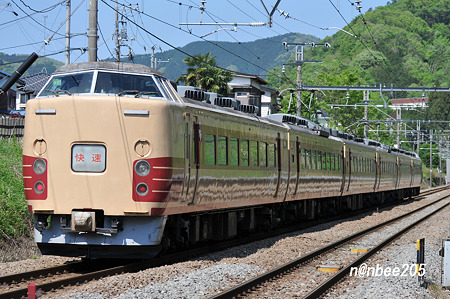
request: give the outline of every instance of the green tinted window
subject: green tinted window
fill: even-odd
[[[250,166],[255,167],[259,166],[258,165],[258,142],[256,141],[250,141]]]
[[[228,164],[227,157],[227,137],[223,136],[218,136],[218,164],[223,166]]]
[[[240,150],[241,156],[241,166],[249,166],[249,141],[247,140],[241,140],[240,144],[241,148],[241,152]]]
[[[206,165],[215,165],[216,163],[216,156],[215,135],[206,134],[205,137],[205,161]]]
[[[233,166],[238,166],[239,164],[239,143],[237,138],[230,138],[229,140],[230,146],[229,144],[230,156],[230,165]]]
[[[268,144],[268,149],[267,153],[268,157],[268,165],[269,167],[273,167],[277,166],[275,164],[276,159],[275,156],[275,145],[273,144]]]
[[[259,165],[262,167],[266,167],[267,165],[267,143],[261,142],[260,141],[259,148]]]

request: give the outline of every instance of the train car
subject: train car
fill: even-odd
[[[197,242],[232,238],[240,234],[273,228],[283,223],[336,214],[349,209],[356,209],[418,193],[421,180],[421,161],[415,154],[399,151],[368,140],[352,140],[349,135],[321,127],[301,118],[279,114],[257,118],[254,108],[226,98],[209,103],[197,93],[195,99],[181,98],[167,79],[157,71],[142,65],[106,62],[66,65],[56,71],[36,98],[27,102],[23,154],[24,189],[29,209],[33,214],[35,239],[42,253],[90,258],[116,257],[145,258],[153,257],[163,250],[183,248]]]

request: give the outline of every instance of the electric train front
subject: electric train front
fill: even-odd
[[[35,239],[42,253],[69,256],[94,257],[152,257],[158,253],[166,218],[160,214],[167,205],[167,199],[172,187],[170,134],[157,128],[168,128],[171,121],[171,107],[180,99],[168,81],[147,67],[117,63],[93,63],[64,66],[55,73],[36,99],[27,102],[23,157],[23,173],[25,194],[30,212],[34,213]]]

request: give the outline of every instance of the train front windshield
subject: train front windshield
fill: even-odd
[[[58,75],[53,77],[47,85],[43,89],[39,96],[58,96],[61,94],[71,94],[90,93],[91,88],[93,79],[94,72],[85,72],[83,73],[78,73],[63,75]]]
[[[87,72],[59,75],[53,76],[49,83],[43,89],[39,96],[41,97],[50,96],[59,96],[77,94],[104,94],[126,96],[147,97],[170,98],[167,94],[160,82],[156,82],[153,76],[138,75],[98,71],[91,71]]]
[[[152,76],[133,75],[127,74],[114,73],[104,72],[99,72],[97,78],[97,83],[95,87],[94,93],[111,94],[120,94],[118,93],[127,94],[136,94],[140,93],[141,96],[154,97],[163,97]]]

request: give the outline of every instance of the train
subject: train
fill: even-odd
[[[384,145],[378,142],[320,126],[306,119],[286,114],[273,114],[259,118],[254,106],[241,104],[231,98],[211,97],[206,101],[201,91],[179,95],[175,86],[158,71],[142,65],[113,62],[93,62],[66,65],[58,68],[37,96],[27,102],[23,146],[23,178],[26,201],[33,218],[35,240],[42,254],[89,258],[151,258],[163,251],[180,250],[199,243],[228,239],[258,231],[268,231],[284,224],[324,217],[400,199],[418,194],[422,178],[421,160],[416,154]]]

